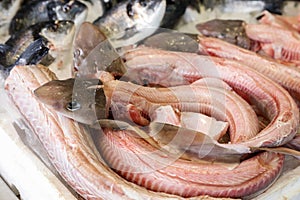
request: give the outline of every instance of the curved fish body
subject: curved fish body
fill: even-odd
[[[38,102],[33,93],[36,88],[49,81],[56,79],[55,75],[45,67],[40,65],[34,66],[16,66],[13,70],[10,76],[6,81],[5,88],[9,95],[12,101],[16,106],[24,117],[28,125],[39,138],[48,153],[50,160],[60,174],[73,189],[85,199],[121,199],[128,200],[155,199],[172,200],[177,199],[184,200],[183,197],[163,193],[153,192],[135,184],[129,182],[120,177],[111,169],[106,164],[97,150],[93,142],[89,131],[81,124],[62,116]],[[202,199],[200,196],[194,199]]]
[[[114,47],[118,47],[130,45],[135,43],[149,36],[155,32],[160,25],[162,19],[164,15],[166,7],[166,0],[129,0],[120,3],[115,7],[109,11],[103,16],[94,21],[94,24],[99,27],[102,32],[110,39]]]
[[[36,23],[41,22],[59,20],[68,20],[73,21],[76,25],[80,24],[85,20],[87,13],[87,7],[83,4],[75,0],[44,0],[42,1],[35,1],[29,2],[20,7],[16,14],[11,21],[9,29],[9,34],[14,34],[14,33],[25,29]]]
[[[47,83],[45,87],[40,87],[35,90],[35,95],[43,99],[43,101],[46,105],[50,105],[55,110],[70,118],[77,119],[80,123],[91,124],[91,122],[95,122],[96,120],[106,118],[108,114],[108,109],[106,109],[106,100],[102,87],[96,87],[102,84],[99,79],[80,79],[76,79],[58,80],[54,80]],[[45,94],[50,98],[42,98]]]
[[[40,63],[48,66],[54,61],[57,56],[58,51],[62,52],[63,50],[68,49],[72,41],[75,31],[74,23],[71,21],[50,21],[46,22],[42,22],[34,25],[25,30],[12,35],[4,44],[0,45],[0,51],[1,57],[0,64],[2,65],[2,69],[6,74],[16,65],[20,65],[35,64]]]
[[[223,59],[214,57],[208,57],[190,53],[165,51],[156,49],[140,48],[129,52],[123,57],[125,58],[128,72],[127,74],[137,82],[142,83],[146,81],[153,84],[161,84],[168,87],[182,84],[191,83],[204,77],[209,77],[220,78],[228,84],[241,96],[253,105],[256,105],[257,107],[266,118],[270,120],[270,124],[259,132],[256,136],[244,142],[240,143],[251,147],[271,147],[283,145],[292,139],[295,135],[299,126],[299,110],[294,100],[286,90],[273,81],[250,68],[236,61]]]

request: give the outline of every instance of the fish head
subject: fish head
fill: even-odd
[[[134,20],[136,20],[143,24],[148,24],[150,28],[151,27],[159,27],[161,21],[165,13],[166,7],[166,0],[134,0],[129,2],[127,5],[127,15]]]
[[[53,21],[48,23],[47,26],[43,27],[41,31],[41,35],[47,39],[53,46],[52,47],[56,49],[63,49],[68,48],[72,45],[73,41],[73,38],[75,34],[75,27],[74,22],[68,20],[64,20],[60,21],[56,20],[58,21]]]
[[[86,5],[78,1],[74,0],[64,0],[57,4],[56,4],[54,9],[58,20],[70,20],[74,22],[76,26],[77,25],[78,25],[85,21],[85,18],[86,20],[88,10]]]
[[[35,97],[42,103],[61,114],[76,121],[86,124],[92,124],[99,119],[106,118],[108,113],[106,106],[106,98],[103,90],[101,81],[97,79],[91,79],[87,80],[79,79],[68,79],[64,80],[54,80],[47,83],[41,86],[34,91]]]

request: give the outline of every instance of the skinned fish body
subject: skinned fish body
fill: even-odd
[[[103,16],[94,21],[94,24],[100,28],[100,29],[107,37],[112,43],[114,47],[118,47],[130,45],[135,43],[145,38],[155,32],[160,25],[160,23],[164,15],[166,7],[166,0],[156,0],[152,1],[148,0],[129,0],[120,3],[115,7],[109,11]]]
[[[271,123],[265,128],[260,131],[256,136],[240,144],[244,143],[247,146],[256,146],[269,147],[283,145],[293,138],[299,125],[299,110],[294,100],[288,92],[279,85],[268,78],[236,61],[213,57],[201,56],[196,54],[180,52],[174,52],[155,49],[144,48],[140,48],[131,51],[124,55],[128,71],[127,75],[129,80],[134,80],[142,85],[145,81],[149,83],[162,85],[167,87],[184,84],[191,83],[204,77],[220,78],[233,88],[238,94],[252,104],[257,106]],[[268,109],[265,108],[268,104]]]

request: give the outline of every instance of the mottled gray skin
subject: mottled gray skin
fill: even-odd
[[[76,78],[78,79],[54,80],[47,83],[41,86],[34,91],[35,96],[37,97],[39,101],[43,103],[67,117],[74,119],[79,122],[86,124],[91,124],[95,123],[98,119],[102,119],[107,118],[108,112],[106,105],[106,98],[104,94],[103,88],[101,87],[102,83],[99,79],[82,79]]]
[[[122,2],[118,4],[110,10],[93,22],[95,25],[99,27],[102,32],[110,39],[114,47],[118,47],[130,45],[135,43],[147,37],[156,31],[157,28],[159,27],[165,13],[166,5],[166,0],[128,0]]]
[[[187,52],[196,53],[199,51],[199,45],[197,41],[197,34],[187,34],[174,31],[164,31],[159,33],[158,33],[151,36],[147,38],[141,42],[141,45],[143,45],[154,48],[159,48],[164,50],[175,51]]]
[[[197,24],[196,27],[199,31],[199,32],[205,36],[218,38],[239,46],[246,49],[251,49],[251,40],[246,34],[245,27],[245,22],[241,20],[230,20],[214,19],[203,23]]]
[[[79,18],[84,17],[80,15],[85,15],[85,12],[87,12],[87,7],[83,4],[75,0],[44,0],[40,1],[34,0],[33,1],[27,2],[21,6],[11,21],[9,29],[9,33],[12,34],[19,31],[23,30],[34,24],[41,22],[56,20],[70,20],[74,22]]]

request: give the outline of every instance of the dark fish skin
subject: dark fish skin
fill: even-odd
[[[163,19],[161,23],[161,27],[164,28],[173,28],[177,25],[179,21],[181,16],[185,13],[186,8],[189,6],[195,9],[199,12],[200,12],[200,4],[199,0],[167,0],[167,2],[166,11]]]
[[[197,24],[196,27],[201,34],[208,37],[213,37],[221,39],[233,44],[237,45],[246,49],[251,49],[252,43],[251,39],[247,36],[245,29],[245,27],[246,23],[244,21],[240,20],[228,20],[218,19],[214,19],[203,23]]]
[[[40,38],[32,42],[20,56],[16,62],[15,65],[31,65],[40,62],[44,56],[48,53],[47,40],[43,38]]]
[[[102,82],[98,79],[91,79],[71,78],[73,79],[60,80],[56,80],[50,81],[41,86],[34,91],[35,96],[42,102],[66,116],[68,117],[77,119],[83,123],[90,124],[91,122],[95,122],[99,119],[103,119],[107,118],[108,112],[106,101],[106,97],[102,87],[95,87],[97,86],[101,86]],[[55,100],[60,99],[59,102]],[[49,95],[50,93],[55,96]]]
[[[72,28],[75,24],[71,21],[50,21],[48,22],[42,22],[31,26],[27,29],[23,31],[18,32],[14,34],[7,40],[5,44],[0,44],[0,56],[1,54],[0,64],[5,72],[9,72],[15,65],[24,65],[42,63],[40,64],[48,65],[54,60],[48,53],[51,43],[51,42],[47,40],[47,36],[42,34],[45,34],[45,32],[54,34],[57,33],[57,35]]]
[[[25,29],[34,24],[39,22],[59,20],[70,20],[75,21],[77,16],[86,11],[87,7],[83,4],[75,0],[43,0],[41,1],[35,1],[27,2],[20,7],[16,14],[11,21],[9,29],[9,34],[14,34],[14,33]]]

